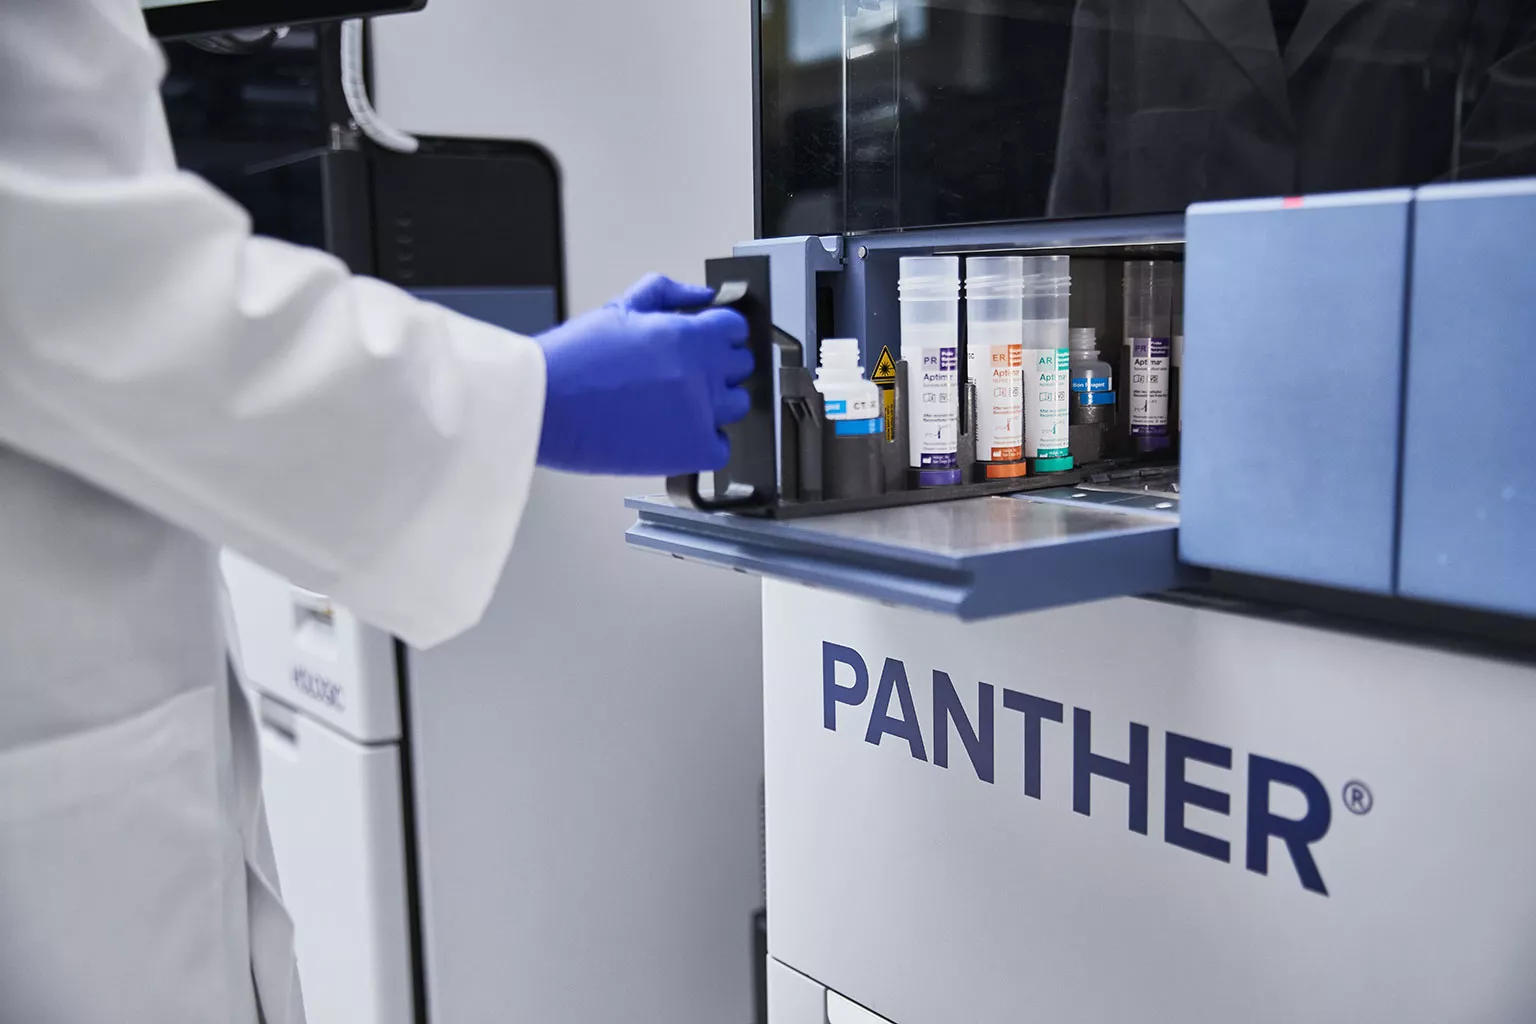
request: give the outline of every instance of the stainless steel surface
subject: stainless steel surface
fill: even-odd
[[[1129,494],[1126,501],[1119,504],[1117,508],[1164,512],[1177,515],[1179,505],[1178,496],[1156,492],[1144,492],[1137,494]]]
[[[1177,476],[1169,478],[1160,478],[1148,480],[1095,484],[1087,485],[1088,489],[1120,493],[1154,494],[1176,498],[1180,492]]]
[[[1013,500],[1049,501],[1102,506],[1117,505],[1126,501],[1130,497],[1126,493],[1093,488],[1071,487],[1062,487],[1016,495]]]
[[[1164,471],[1152,471],[1148,476],[1096,482],[1086,482],[1071,488],[1056,488],[1016,495],[1015,498],[1063,503],[1071,505],[1112,506],[1121,510],[1137,510],[1155,514],[1177,516],[1179,511],[1180,490],[1178,469],[1171,468]]]
[[[1106,532],[1122,532],[1138,524],[1127,520],[1143,520],[1147,527],[1163,526],[1164,520],[1148,516],[1055,503],[1023,501],[1005,497],[982,497],[939,503],[843,514],[781,524],[784,530],[812,541],[835,539],[855,540],[871,546],[908,548],[943,557],[959,558]]]
[[[1078,487],[1074,488],[1058,488],[1013,496],[1017,499],[1042,503],[1046,502],[1075,506],[1083,506],[1117,510],[1122,513],[1135,511],[1164,516],[1177,517],[1179,510],[1179,497],[1176,491],[1124,488]]]

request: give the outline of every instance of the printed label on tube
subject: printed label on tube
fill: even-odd
[[[826,400],[824,404],[825,415],[830,420],[861,420],[880,416],[882,411],[879,402],[873,397],[865,398]]]
[[[1023,457],[1023,346],[1017,342],[994,343],[986,336],[994,326],[1003,336],[1018,336],[1016,323],[995,324],[971,324],[971,343],[968,349],[968,375],[976,389],[977,458],[983,461],[1004,462],[1017,461]]]
[[[913,440],[911,458],[913,469],[951,469],[957,467],[958,421],[958,366],[957,347],[953,342],[939,346],[921,345],[917,369],[918,386],[915,390],[916,408],[913,414]]]
[[[1066,458],[1069,454],[1070,351],[1067,347],[1055,348],[1025,349],[1024,357],[1028,397],[1026,419],[1025,454],[1032,459]]]
[[[1168,432],[1168,419],[1171,347],[1169,338],[1132,338],[1130,421],[1132,436],[1166,436]]]
[[[868,419],[841,419],[833,421],[834,435],[839,437],[852,436],[858,437],[874,435],[882,433],[884,429],[883,418],[876,417]]]

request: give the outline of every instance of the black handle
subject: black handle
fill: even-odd
[[[668,477],[666,483],[666,492],[673,504],[682,507],[688,507],[704,511],[716,511],[758,504],[756,491],[744,492],[735,496],[723,498],[718,497],[706,498],[700,490],[700,474],[693,473]]]
[[[734,307],[748,295],[748,286],[745,282],[735,281],[728,281],[723,283],[717,288],[711,300],[703,305],[682,307],[673,311],[683,314],[697,314],[712,308],[723,307]]]
[[[758,496],[754,490],[726,498],[719,497],[705,498],[700,489],[700,473],[692,473],[668,477],[666,483],[666,493],[671,501],[680,507],[689,507],[704,511],[715,511],[757,504]],[[700,312],[705,309],[717,307],[732,307],[747,297],[749,289],[747,283],[739,281],[726,281],[717,288],[713,300],[708,304],[684,312]]]

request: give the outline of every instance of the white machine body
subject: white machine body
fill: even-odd
[[[410,1024],[415,1018],[397,674],[389,636],[359,623],[346,611],[231,552],[220,556],[238,641],[238,672],[259,728],[263,794],[286,907],[295,923],[295,942],[308,1017],[315,1022],[348,1021],[363,1024]]]
[[[1536,986],[1527,963],[1536,934],[1536,813],[1525,783],[1536,769],[1528,724],[1536,714],[1536,667],[1153,600],[1119,599],[972,623],[768,579],[763,586],[771,1022],[778,1024],[1079,1022],[1502,1022],[1536,1019]]]
[[[310,592],[234,553],[221,553],[221,568],[228,587],[246,673],[251,686],[362,743],[393,741],[401,735],[393,637],[364,625],[345,609],[334,605],[326,596]]]

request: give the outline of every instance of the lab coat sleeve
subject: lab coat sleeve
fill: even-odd
[[[322,253],[252,236],[245,211],[201,181],[176,170],[158,94],[164,61],[145,29],[136,0],[6,0],[0,14],[0,443],[59,467],[339,601],[365,620],[425,647],[477,622],[491,596],[526,499],[537,451],[544,395],[544,362],[536,342],[449,312],[380,282],[352,276],[340,262]]]

